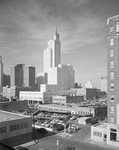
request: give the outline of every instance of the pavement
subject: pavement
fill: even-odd
[[[88,124],[88,126],[80,125],[81,129],[77,132],[72,134],[69,133],[65,133],[64,131],[57,134],[42,138],[42,139],[32,141],[21,145],[21,146],[26,147],[33,146],[31,145],[36,145],[38,143],[51,138],[56,136],[69,138],[77,142],[78,140],[78,142],[80,141],[86,143],[88,143],[101,146],[106,148],[110,148],[114,150],[115,150],[119,149],[118,147],[107,145],[107,144],[102,142],[98,142],[91,140],[91,128]]]
[[[108,145],[106,143],[102,142],[98,142],[93,140],[90,140],[86,143],[88,143],[101,146],[103,147],[110,148],[116,150],[118,150],[119,148],[119,147]]]

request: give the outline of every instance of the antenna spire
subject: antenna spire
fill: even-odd
[[[56,35],[57,33],[57,25],[56,27]]]

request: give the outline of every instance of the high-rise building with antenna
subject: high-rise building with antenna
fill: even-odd
[[[55,32],[53,40],[49,40],[48,42],[48,46],[46,50],[44,50],[44,72],[48,74],[47,84],[53,85],[57,85],[58,86],[58,90],[63,91],[65,91],[69,89],[74,87],[74,72],[73,68],[70,64],[68,65],[62,65],[61,62],[61,48],[60,35],[58,34],[57,27],[56,28],[56,32]]]

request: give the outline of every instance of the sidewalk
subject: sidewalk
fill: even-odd
[[[105,143],[101,142],[97,142],[93,140],[90,140],[85,143],[88,143],[98,145],[103,146],[101,147],[111,148],[113,150],[118,150],[119,148],[119,147],[108,145]]]

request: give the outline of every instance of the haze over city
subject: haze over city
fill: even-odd
[[[10,68],[16,64],[23,63],[32,65],[36,67],[37,73],[43,71],[43,52],[45,48],[46,50],[48,40],[53,38],[55,31],[57,25],[58,29],[58,33],[60,34],[61,42],[62,64],[71,64],[75,71],[75,80],[83,84],[89,80],[92,80],[95,85],[99,85],[100,80],[101,76],[106,76],[107,49],[106,46],[106,20],[110,17],[119,14],[119,10],[118,8],[119,4],[119,0],[55,0],[0,0],[0,54],[3,58],[4,67],[4,71],[6,74],[10,74]]]

